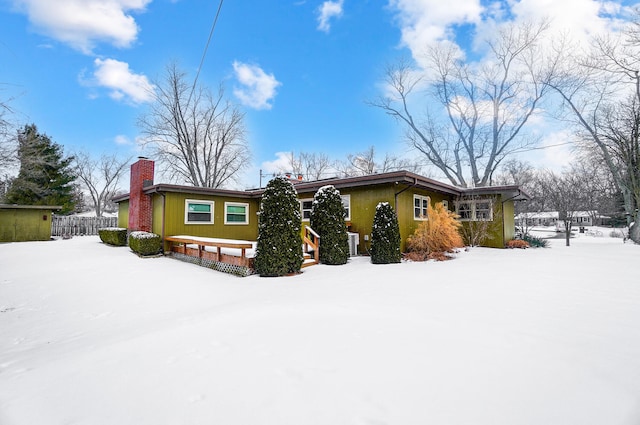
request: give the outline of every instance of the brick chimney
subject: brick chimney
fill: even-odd
[[[154,161],[143,157],[139,157],[137,162],[131,165],[129,203],[129,216],[128,227],[129,231],[144,231],[151,232],[152,228],[152,213],[151,196],[143,194],[143,190],[147,187],[153,185],[154,171]]]

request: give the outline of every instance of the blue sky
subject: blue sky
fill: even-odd
[[[406,154],[401,128],[381,111],[365,104],[380,93],[385,64],[402,56],[418,57],[422,45],[446,38],[472,45],[471,34],[489,30],[492,22],[553,16],[556,28],[570,29],[576,36],[608,28],[608,19],[631,2],[580,0],[515,0],[491,2],[476,0],[404,0],[268,1],[228,0],[224,2],[198,81],[213,88],[224,80],[229,96],[244,107],[253,161],[245,178],[246,186],[256,186],[259,169],[271,170],[278,162],[278,152],[323,152],[338,160],[374,145],[379,153]],[[147,88],[162,75],[167,64],[173,60],[194,79],[219,3],[209,0],[0,0],[0,100],[11,98],[10,105],[15,111],[14,120],[19,125],[33,122],[69,153],[84,148],[95,154],[118,152],[124,155],[139,155],[135,141],[140,134],[135,122],[148,106]],[[552,133],[543,144],[559,138]],[[551,154],[556,161],[563,155]]]

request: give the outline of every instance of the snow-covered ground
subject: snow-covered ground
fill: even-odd
[[[640,247],[608,236],[608,230],[602,238],[578,235],[567,249],[563,239],[552,240],[548,249],[508,250],[474,248],[451,261],[372,266],[366,257],[354,258],[345,266],[313,266],[299,276],[280,278],[239,278],[167,258],[140,259],[127,249],[102,245],[96,237],[77,237],[70,240],[0,244],[0,425],[180,425],[207,424],[242,425],[373,424],[638,425],[640,414]]]

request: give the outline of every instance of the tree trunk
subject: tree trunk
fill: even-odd
[[[640,213],[636,213],[634,223],[630,228],[629,231],[629,238],[634,242],[638,244],[640,244]]]
[[[565,236],[566,246],[569,247],[570,245],[571,227],[571,222],[565,222]]]

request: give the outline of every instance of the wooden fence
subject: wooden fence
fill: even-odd
[[[54,215],[52,218],[52,236],[68,236],[91,235],[98,235],[98,229],[108,227],[117,227],[118,220],[117,217],[89,217],[67,216],[58,216]]]

